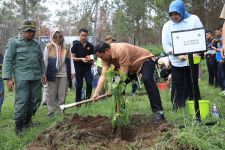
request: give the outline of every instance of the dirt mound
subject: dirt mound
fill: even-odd
[[[122,139],[117,139],[116,134],[112,127],[110,118],[102,116],[95,116],[97,117],[89,116],[80,116],[76,114],[71,118],[68,118],[54,127],[45,131],[40,135],[38,137],[33,143],[29,145],[28,149],[50,149],[54,150],[59,149],[124,149],[131,148],[140,149],[149,147],[153,144],[155,139],[174,127],[166,123],[161,123],[163,124],[157,126],[152,123],[150,119],[145,116],[141,115],[135,115],[131,117],[131,122],[129,126],[122,128]]]

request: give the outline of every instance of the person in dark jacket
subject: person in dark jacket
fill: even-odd
[[[216,86],[217,86],[218,82],[217,73],[217,68],[216,55],[216,51],[212,49],[214,41],[213,35],[211,31],[206,31],[206,40],[207,52],[205,54],[206,62],[208,70],[208,81],[209,85]]]

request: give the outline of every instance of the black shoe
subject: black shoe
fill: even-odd
[[[24,128],[29,128],[34,126],[34,125],[32,121],[33,120],[29,120],[29,121],[24,122]]]
[[[15,131],[17,136],[20,138],[22,137],[24,133],[23,128],[24,121],[22,120],[16,120],[15,125],[16,123]]]
[[[156,112],[154,115],[153,122],[154,124],[158,124],[165,120],[164,114],[162,113]]]

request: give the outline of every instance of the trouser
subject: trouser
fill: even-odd
[[[95,75],[94,77],[93,75],[93,84],[94,88],[96,88],[98,83],[98,81],[100,76],[99,75]]]
[[[65,102],[66,95],[68,88],[68,78],[66,77],[55,77],[57,78],[53,81],[48,81],[49,100],[47,102],[48,114],[54,113],[56,105],[58,106],[64,104]]]
[[[142,66],[140,73],[142,74],[143,81],[149,98],[151,108],[154,113],[163,110],[162,105],[161,99],[160,96],[159,91],[153,77],[154,72],[155,68],[155,62],[153,60],[149,59],[150,60],[145,61]],[[127,83],[137,77],[133,74],[134,75],[128,75],[129,81],[127,79],[126,83]]]
[[[138,88],[137,79],[135,80],[133,80],[132,85],[132,89],[131,93],[134,93],[135,94]]]
[[[3,79],[0,79],[0,111],[1,113],[1,108],[4,101],[4,83]]]
[[[217,73],[217,63],[215,57],[215,55],[209,55],[207,59],[206,58],[206,62],[208,70],[208,82],[210,85],[214,85],[216,86],[218,82]]]
[[[159,91],[153,77],[155,68],[155,62],[152,60],[150,59],[146,61],[143,64],[140,72],[141,72],[144,84],[149,98],[152,111],[155,112],[161,111],[163,110],[162,105],[161,98],[159,92]]]
[[[185,106],[186,99],[188,99],[193,100],[195,96],[196,97],[200,100],[201,98],[198,83],[198,74],[199,72],[198,65],[193,65],[193,80],[194,88],[192,91],[192,84],[190,68],[189,66],[182,67],[178,67],[172,66],[171,70],[172,72],[172,85],[171,96],[171,100],[173,105],[173,109],[178,109]],[[193,90],[194,90],[195,95],[193,95]]]
[[[76,67],[76,84],[77,82],[76,89],[76,102],[80,102],[81,100],[81,96],[83,85],[83,78],[85,78],[86,86],[86,95],[85,99],[89,99],[91,97],[92,89],[92,85],[93,77],[91,71],[91,67],[86,67],[88,68],[81,68],[77,69]]]
[[[223,62],[218,62],[217,67],[217,72],[218,82],[221,89],[223,92],[225,89],[225,63]]]
[[[15,81],[15,102],[14,115],[14,119],[16,120],[20,120],[24,119],[28,116],[33,116],[36,112],[41,103],[41,99],[42,93],[41,95],[42,85],[41,80],[37,80],[29,81],[25,80],[23,81]]]
[[[43,84],[43,90],[42,101],[43,103],[47,103],[47,102],[49,99],[49,93],[48,89],[48,85],[47,82],[44,86]]]

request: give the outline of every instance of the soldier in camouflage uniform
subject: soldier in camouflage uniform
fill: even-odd
[[[22,33],[15,37],[9,40],[7,45],[3,63],[3,79],[7,80],[7,86],[9,90],[14,90],[14,81],[15,83],[15,98],[14,117],[16,128],[16,133],[20,138],[23,134],[23,129],[27,127],[31,127],[33,124],[31,119],[37,110],[41,102],[41,93],[42,85],[41,81],[46,84],[45,67],[43,57],[43,53],[41,48],[38,42],[33,39],[35,35],[36,30],[36,26],[35,21],[25,20],[21,28]]]

